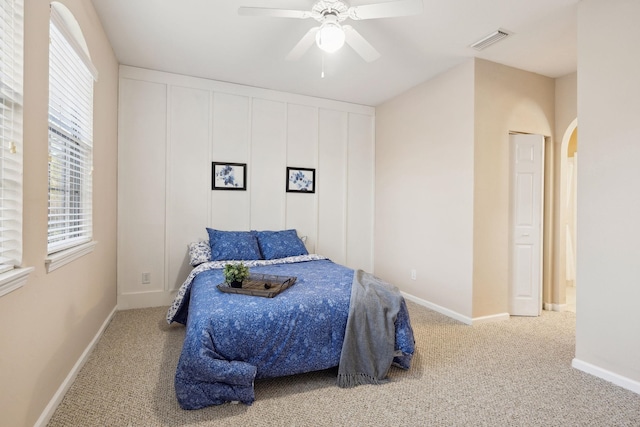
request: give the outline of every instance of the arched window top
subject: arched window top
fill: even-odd
[[[78,24],[68,10],[58,3],[52,3],[49,33],[49,146],[48,245],[47,272],[52,271],[85,251],[93,242],[92,202],[93,198],[92,170],[93,166],[93,147],[94,83],[97,73],[86,51],[86,45]]]
[[[69,9],[61,3],[55,1],[51,3],[51,21],[65,36],[67,40],[76,52],[93,76],[94,80],[98,80],[98,72],[92,62],[87,44],[79,24]]]

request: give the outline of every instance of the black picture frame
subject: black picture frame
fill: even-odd
[[[295,193],[315,193],[315,169],[298,167],[286,167],[286,192]]]
[[[246,191],[246,187],[247,163],[212,162],[211,185],[211,190],[227,190]]]

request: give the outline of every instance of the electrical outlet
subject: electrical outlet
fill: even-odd
[[[150,273],[146,272],[143,272],[141,276],[141,283],[144,284],[150,284],[151,282],[150,277]]]
[[[411,269],[410,273],[411,277],[412,280],[416,280],[417,276],[417,272],[416,269]]]

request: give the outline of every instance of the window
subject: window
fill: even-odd
[[[27,276],[34,268],[19,268],[22,262],[22,178],[23,174],[22,107],[23,63],[23,0],[5,0],[0,3],[0,296],[16,289],[24,284]]]
[[[76,20],[62,15],[69,14],[65,7],[56,7],[59,3],[53,2],[51,10],[49,73],[49,150],[48,251],[49,255],[84,244],[92,240],[92,180],[93,148],[93,88],[96,72],[90,60],[82,37],[78,40],[79,28],[69,28],[67,24]]]

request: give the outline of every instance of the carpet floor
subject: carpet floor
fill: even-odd
[[[640,426],[640,395],[634,393],[572,368],[571,364],[575,349],[575,313],[546,311],[538,318],[512,318],[506,321],[468,326],[408,301],[417,347],[410,370],[391,368],[389,384],[342,389],[335,385],[336,369],[255,382],[256,401],[252,406],[228,404],[192,411],[181,410],[176,400],[172,382],[184,337],[184,326],[165,324],[166,307],[120,311],[115,316],[49,422],[50,427],[77,426],[458,426]]]

